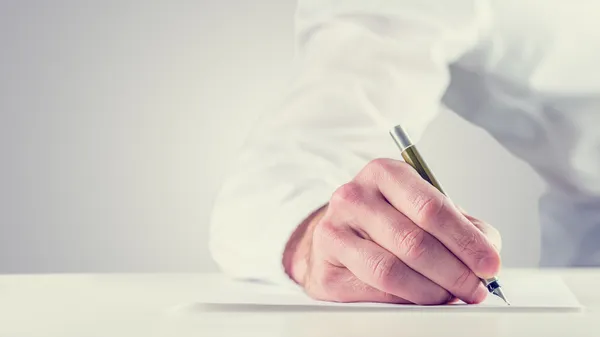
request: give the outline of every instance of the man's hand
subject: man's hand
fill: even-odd
[[[465,214],[440,192],[420,177],[414,169],[404,162],[387,159],[378,159],[371,162],[352,180],[335,191],[328,204],[310,216],[298,228],[288,243],[283,262],[290,277],[304,288],[307,294],[316,299],[339,302],[363,302],[410,303],[426,305],[443,304],[459,299],[467,303],[480,303],[488,294],[479,277],[486,278],[497,275],[501,263],[499,253],[501,246],[500,235],[493,227]]]

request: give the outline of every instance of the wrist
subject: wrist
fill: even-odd
[[[290,237],[285,248],[283,258],[283,265],[286,273],[295,283],[302,285],[307,271],[309,259],[312,240],[312,234],[316,225],[322,217],[326,209],[325,205],[309,215],[296,229]]]

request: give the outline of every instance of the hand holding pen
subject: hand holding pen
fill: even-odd
[[[406,133],[400,126],[396,126],[389,132],[401,151],[403,159],[416,170],[422,178],[433,186],[446,196],[446,194],[441,185],[437,180],[429,167],[426,163],[414,144]],[[489,292],[497,296],[510,305],[496,277],[488,277],[481,279]],[[477,221],[473,221],[474,225]]]
[[[376,159],[367,164],[353,179],[337,189],[326,204],[303,221],[291,238],[284,253],[284,265],[287,272],[311,297],[325,301],[407,303],[430,305],[450,303],[458,299],[468,303],[481,303],[488,295],[487,279],[496,292],[500,291],[494,278],[500,269],[499,235],[493,227],[463,213],[430,181],[424,179],[411,163],[393,159]]]

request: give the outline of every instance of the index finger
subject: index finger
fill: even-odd
[[[377,161],[373,166],[371,174],[366,175],[369,181],[376,186],[389,203],[419,226],[437,239],[445,246],[477,275],[482,278],[488,278],[496,275],[500,267],[500,258],[498,252],[482,232],[467,219],[452,203],[447,197],[426,181],[406,162],[388,160]]]

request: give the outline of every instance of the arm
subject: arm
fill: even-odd
[[[295,231],[299,237],[311,221],[310,215],[325,205],[336,188],[348,181],[369,161],[378,157],[398,157],[397,151],[387,132],[389,127],[400,123],[416,141],[438,112],[441,97],[449,81],[447,66],[471,48],[476,41],[479,12],[474,0],[448,2],[440,0],[388,1],[314,1],[300,0],[297,13],[298,70],[288,92],[277,107],[265,115],[253,131],[236,159],[216,200],[211,226],[210,249],[213,257],[223,271],[234,277],[259,279],[274,282],[289,282],[282,263],[285,247],[294,246],[295,240],[290,238]]]

